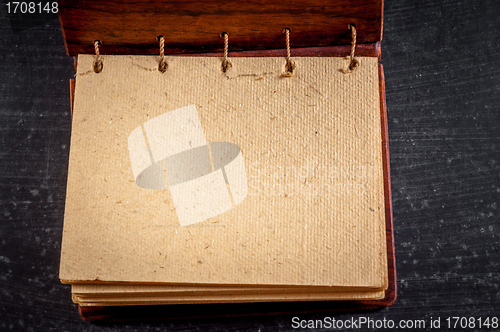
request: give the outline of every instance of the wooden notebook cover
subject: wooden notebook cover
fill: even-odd
[[[243,50],[266,50],[284,47],[284,27],[292,30],[291,41],[293,48],[346,45],[351,44],[351,35],[347,25],[355,24],[357,28],[357,44],[372,44],[381,40],[382,34],[383,0],[339,0],[335,1],[303,0],[282,1],[276,0],[259,2],[209,1],[198,0],[186,2],[182,0],[164,2],[160,1],[134,0],[118,1],[109,0],[93,1],[61,0],[59,4],[59,15],[67,52],[71,56],[94,53],[93,42],[99,39],[102,43],[101,54],[158,54],[157,36],[161,35],[165,37],[166,53],[183,53],[221,51],[223,46],[219,35],[226,31],[230,37],[230,51]]]

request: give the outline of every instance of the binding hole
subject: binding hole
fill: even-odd
[[[161,59],[158,65],[158,69],[161,73],[165,73],[168,67],[168,66],[167,62],[163,59]]]
[[[101,72],[103,68],[103,64],[101,60],[100,59],[96,59],[93,64],[93,68],[95,73],[99,73]]]
[[[354,70],[360,66],[359,60],[355,58],[353,59],[352,59],[349,65],[349,70],[353,71]]]

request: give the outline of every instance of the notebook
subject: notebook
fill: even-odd
[[[375,300],[384,298],[388,283],[384,182],[378,61],[377,57],[358,57],[359,68],[347,71],[349,60],[341,57],[294,57],[296,67],[291,77],[284,76],[285,62],[282,57],[231,58],[231,69],[223,73],[219,57],[166,56],[168,67],[164,73],[158,72],[158,57],[152,56],[102,55],[103,69],[99,74],[93,71],[94,55],[79,55],[75,86],[72,131],[60,271],[61,282],[72,285],[72,299],[82,306],[104,306],[193,303],[346,300]]]

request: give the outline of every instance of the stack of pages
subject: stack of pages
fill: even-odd
[[[346,70],[349,60],[337,57],[294,58],[296,66],[293,77],[284,77],[285,60],[279,57],[231,58],[232,68],[225,73],[221,70],[221,59],[214,57],[167,57],[168,69],[165,73],[158,72],[158,58],[153,56],[103,56],[103,71],[94,73],[92,55],[79,55],[74,98],[73,121],[60,272],[60,281],[72,285],[73,300],[83,306],[105,306],[194,303],[328,300],[372,300],[384,298],[388,283],[378,59],[374,57],[359,57],[360,67],[353,71]]]

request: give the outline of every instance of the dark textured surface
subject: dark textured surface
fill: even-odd
[[[481,1],[436,0],[430,1],[386,0],[382,59],[386,75],[396,252],[399,294],[396,304],[389,308],[371,313],[334,315],[341,319],[364,316],[373,319],[425,319],[428,328],[430,318],[440,316],[442,328],[447,316],[484,317],[500,315],[500,243],[500,159],[500,4],[497,0]],[[57,18],[41,20],[41,24],[12,27],[5,8],[2,3],[0,26],[0,122],[1,130],[0,153],[0,331],[89,331],[178,330],[183,331],[292,330],[290,315],[141,323],[100,326],[81,321],[71,300],[69,287],[59,283],[58,271],[70,134],[69,81],[73,74],[73,62],[66,56]],[[299,315],[301,319],[322,319],[326,314]]]

